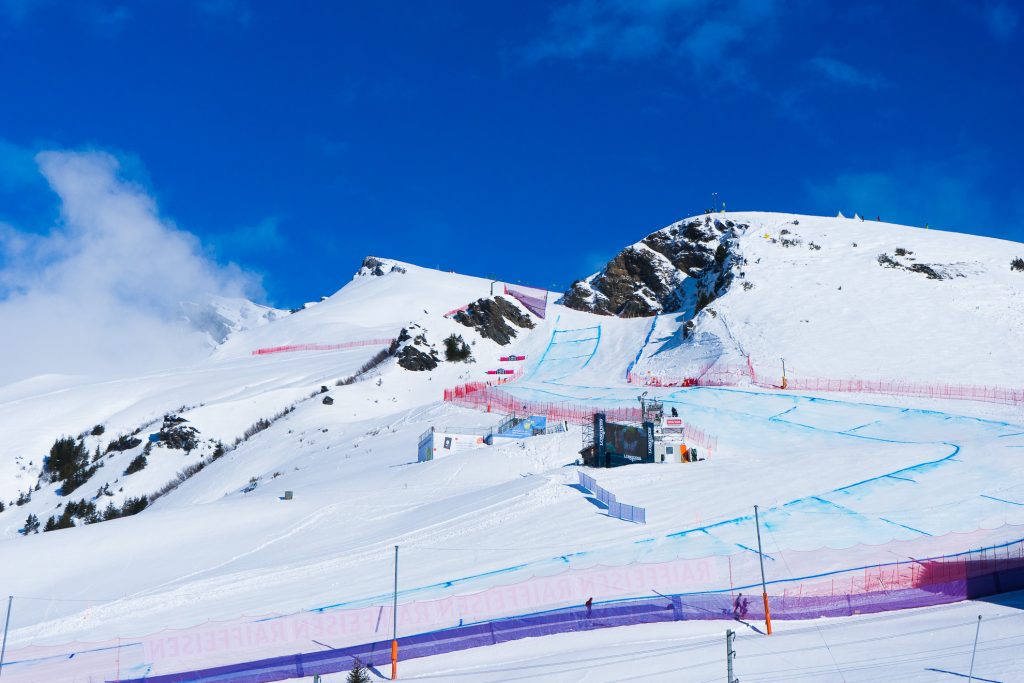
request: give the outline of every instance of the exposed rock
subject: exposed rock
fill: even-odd
[[[384,266],[385,264],[377,258],[371,256],[367,256],[362,263],[359,272],[360,275],[369,275],[379,277],[385,275]]]
[[[414,345],[407,345],[400,350],[397,355],[397,361],[398,365],[407,370],[414,371],[431,371],[437,367],[438,361],[433,352],[429,353],[423,351],[419,349]]]
[[[395,263],[390,263],[372,256],[367,256],[363,261],[356,275],[359,276],[368,276],[381,277],[389,273],[396,273],[403,274],[407,272],[405,268]]]
[[[188,421],[176,415],[166,415],[159,433],[160,444],[168,448],[183,450],[188,453],[199,445],[199,432],[193,427],[183,424]]]
[[[454,315],[454,320],[468,327],[475,329],[482,337],[490,339],[501,345],[508,345],[516,335],[516,331],[512,325],[526,329],[531,329],[535,326],[529,315],[524,313],[515,305],[501,296],[496,296],[492,299],[483,298],[471,303],[466,309]]]
[[[915,263],[908,265],[901,262],[885,253],[881,253],[877,258],[877,262],[884,267],[903,270],[925,275],[928,279],[939,280],[947,280],[956,277],[966,277],[962,267],[966,264],[933,264]],[[904,256],[912,260],[908,255],[914,253],[903,249],[896,249],[896,256]]]
[[[651,234],[640,242],[626,248],[610,261],[602,271],[584,280],[575,281],[561,302],[571,308],[602,314],[624,317],[634,317],[681,311],[695,312],[715,298],[732,278],[731,267],[743,263],[734,248],[733,237],[748,226],[708,216],[677,223]]]

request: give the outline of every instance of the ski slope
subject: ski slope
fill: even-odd
[[[580,570],[712,557],[752,569],[752,506],[761,505],[766,551],[801,558],[789,566],[768,562],[770,582],[882,560],[893,546],[950,553],[983,536],[987,543],[1024,536],[1024,484],[1020,483],[1024,422],[1020,407],[854,394],[812,394],[746,387],[645,388],[626,383],[630,368],[654,372],[784,354],[793,367],[810,374],[1023,384],[1019,358],[1024,277],[998,269],[1017,244],[843,220],[745,213],[751,228],[740,239],[753,289],[733,288],[699,315],[694,336],[682,339],[678,315],[624,319],[593,315],[553,303],[533,330],[519,330],[511,346],[500,346],[442,314],[490,294],[491,281],[385,261],[384,276],[362,274],[333,296],[298,313],[232,335],[203,363],[133,378],[41,377],[0,388],[0,483],[5,500],[34,485],[42,456],[56,437],[106,425],[106,435],[86,438],[90,449],[177,410],[209,440],[232,442],[258,419],[295,408],[136,516],[22,538],[17,533],[29,511],[43,519],[63,504],[53,484],[44,484],[29,503],[0,512],[0,583],[16,596],[9,647],[24,663],[4,672],[4,680],[33,680],[28,663],[33,646],[84,654],[92,644],[275,615],[338,613],[389,604],[394,546],[401,546],[400,599],[404,604],[463,596]],[[481,379],[508,353],[527,355],[522,379],[502,387],[518,398],[598,406],[634,406],[642,390],[676,408],[685,420],[719,437],[719,447],[710,460],[686,465],[630,467],[596,473],[601,485],[648,511],[644,527],[611,518],[573,487],[581,435],[578,429],[416,463],[416,441],[423,430],[485,430],[503,417],[440,403],[443,388]],[[462,334],[472,348],[475,363],[442,363],[432,372],[407,372],[390,360],[353,385],[335,386],[373,356],[374,348],[251,356],[254,348],[394,337],[404,327],[439,347],[448,334]],[[73,497],[91,496],[102,483],[114,483],[115,501],[146,493],[209,451],[188,455],[156,448],[145,471],[121,475],[136,450],[114,455]],[[879,266],[873,257],[900,245],[964,273],[941,282]],[[823,246],[798,256],[763,237],[796,220],[802,239]],[[731,576],[718,570],[680,589],[712,590],[756,583],[756,575]],[[155,664],[140,654],[120,662],[130,674],[174,671],[172,661]],[[242,647],[212,653],[215,663],[258,656]],[[936,335],[926,326],[939,319],[971,334]],[[445,678],[447,662],[420,662],[422,675]],[[554,652],[577,643],[574,635],[552,638]],[[578,603],[576,594],[550,600],[551,607]],[[492,680],[489,673],[465,670],[466,680]],[[885,308],[898,287],[907,302]],[[323,405],[319,387],[326,386],[335,404]],[[502,646],[514,659],[525,644]]]

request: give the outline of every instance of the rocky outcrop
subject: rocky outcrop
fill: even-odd
[[[438,361],[435,353],[422,350],[413,345],[409,345],[402,348],[397,355],[397,364],[408,371],[431,371],[437,367]]]
[[[387,262],[372,256],[367,256],[363,261],[356,275],[359,276],[368,276],[381,277],[389,273],[405,273],[406,269],[395,263]]]
[[[409,330],[418,329],[422,330],[418,324],[412,324],[407,328],[403,328],[398,337],[392,344],[388,351],[388,355],[395,355],[398,365],[404,369],[411,371],[431,371],[438,366],[438,354],[435,348],[428,341],[424,330],[413,336]]]
[[[659,313],[686,312],[693,315],[722,292],[730,283],[734,270],[742,266],[742,258],[736,249],[735,237],[749,226],[709,215],[671,225],[626,248],[611,260],[603,270],[586,279],[575,281],[562,298],[562,303],[571,308],[600,314],[627,317],[651,316]]]
[[[466,326],[474,329],[483,337],[492,340],[501,345],[508,345],[517,333],[513,325],[523,329],[531,329],[535,326],[529,315],[522,312],[517,306],[501,296],[496,296],[492,299],[483,298],[471,303],[465,310],[461,311],[454,316],[454,320]]]

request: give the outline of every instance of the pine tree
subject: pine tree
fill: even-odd
[[[35,514],[30,513],[27,517],[21,533],[26,536],[32,533],[38,533],[40,522]]]
[[[147,466],[148,462],[147,458],[145,454],[140,454],[132,460],[124,471],[124,475],[130,475],[143,469]]]
[[[346,679],[346,683],[372,683],[365,667],[360,663],[358,659],[354,659],[353,666]]]
[[[55,441],[50,450],[49,456],[45,459],[43,470],[49,477],[51,481],[58,481],[62,482],[61,495],[68,495],[89,478],[95,470],[89,467],[90,463],[89,453],[83,442],[77,441],[71,437],[61,437]]]

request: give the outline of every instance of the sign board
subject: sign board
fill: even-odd
[[[498,359],[502,362],[509,362],[522,361],[526,360],[526,355],[509,355],[507,356],[503,356]]]
[[[608,466],[606,459],[606,426],[607,426],[605,413],[594,413],[594,434],[595,456],[595,462],[600,466]]]
[[[430,432],[419,444],[417,461],[422,462],[431,460],[469,449],[482,447],[487,445],[482,435]]]

